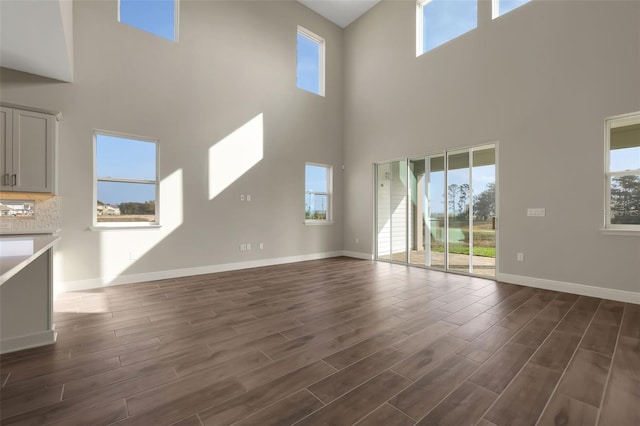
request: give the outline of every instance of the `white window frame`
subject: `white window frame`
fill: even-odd
[[[318,44],[319,48],[319,55],[318,62],[319,74],[318,91],[317,95],[325,97],[325,72],[326,44],[325,39],[316,34],[309,30],[299,25],[297,27],[297,33],[305,37]],[[304,89],[297,87],[300,89],[306,91],[310,93],[317,94]],[[296,65],[297,63],[297,50],[296,52]],[[297,66],[296,68],[296,74],[297,72]],[[296,78],[297,80],[297,73]]]
[[[416,57],[420,57],[424,53],[424,14],[422,8],[432,0],[420,0],[416,2]]]
[[[505,13],[501,15],[499,12],[500,2],[502,0],[492,0],[492,20],[496,19],[499,17],[509,13],[529,3],[534,0],[528,0],[528,1],[513,9],[512,9]]]
[[[622,235],[633,235],[640,236],[640,225],[632,224],[611,224],[611,178],[619,176],[636,175],[640,175],[640,168],[631,170],[613,172],[610,170],[611,132],[612,129],[636,124],[640,124],[640,111],[636,112],[612,117],[605,119],[605,183],[605,201],[604,210],[605,214],[603,231],[605,234]]]
[[[179,9],[180,11],[179,2],[181,0],[173,0],[174,4],[174,36],[173,40],[165,39],[174,42],[178,42],[179,30]],[[126,22],[122,22],[121,17],[121,0],[117,0],[117,21],[123,24],[128,25],[139,30],[149,33],[149,31],[143,29],[127,23]],[[156,36],[156,34],[150,33]],[[163,38],[165,37],[157,36]]]
[[[305,165],[305,199],[304,197],[306,207],[306,195],[325,195],[327,198],[326,219],[306,219],[306,210],[303,210],[305,215],[305,219],[304,223],[308,225],[314,225],[333,224],[333,214],[332,210],[333,204],[332,196],[333,190],[333,167],[329,165],[311,162],[306,162]],[[321,167],[327,169],[327,192],[315,191],[307,191],[306,171],[307,166]]]
[[[422,9],[433,0],[417,0],[416,5],[416,58],[428,52],[424,50],[424,13]],[[482,0],[477,0],[477,14],[476,19],[480,18],[479,17],[480,11],[480,1]],[[445,44],[473,30],[470,30],[453,38],[444,43]],[[476,21],[476,27],[473,29],[478,29],[478,25]]]
[[[159,170],[159,140],[147,137],[117,132],[101,130],[97,129],[93,131],[93,199],[92,208],[93,222],[92,230],[110,229],[119,228],[156,228],[160,227],[160,193]],[[97,174],[97,135],[110,136],[138,141],[154,143],[156,151],[155,180],[145,180],[121,178],[99,177]],[[107,182],[155,184],[155,222],[98,222],[97,218],[98,184],[99,181]]]

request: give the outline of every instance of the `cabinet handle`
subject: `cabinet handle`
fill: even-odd
[[[12,186],[16,186],[17,184],[17,176],[18,175],[14,174],[12,176]]]

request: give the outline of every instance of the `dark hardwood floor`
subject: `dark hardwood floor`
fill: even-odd
[[[0,423],[4,425],[277,425],[515,425],[593,425],[630,426],[640,424],[640,306],[531,288],[410,267],[344,258],[324,260],[136,284],[60,295],[54,312],[59,342],[51,346],[7,354],[1,357]]]

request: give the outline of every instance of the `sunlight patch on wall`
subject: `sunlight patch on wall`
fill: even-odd
[[[182,225],[184,213],[183,208],[183,169],[178,169],[160,181],[159,209],[160,228],[142,229],[116,229],[100,232],[100,256],[101,276],[105,285],[111,284],[124,272],[149,252]]]
[[[213,199],[249,170],[263,158],[263,114],[261,113],[209,148],[209,200]]]

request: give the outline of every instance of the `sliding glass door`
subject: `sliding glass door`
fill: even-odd
[[[376,164],[376,259],[398,262],[444,270],[488,276],[495,276],[496,239],[495,234],[495,201],[496,191],[495,146],[487,145],[413,159]]]
[[[495,276],[496,270],[496,153],[495,146],[478,147],[470,151],[471,175],[471,196],[473,213],[470,217],[471,248],[472,252],[470,272],[478,275]]]
[[[408,197],[407,190],[407,160],[399,160],[376,165],[376,255],[378,259],[407,263],[407,201]]]

